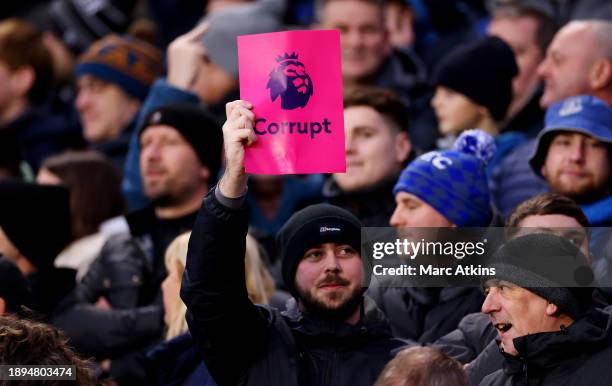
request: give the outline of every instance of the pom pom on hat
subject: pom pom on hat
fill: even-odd
[[[488,133],[478,129],[471,129],[463,132],[461,134],[456,140],[453,146],[453,149],[464,153],[473,155],[481,160],[486,166],[494,156],[496,151],[495,139]]]
[[[488,183],[485,166],[495,153],[496,148],[492,137],[481,130],[470,130],[458,138],[455,143],[455,149],[443,151],[433,151],[420,156],[408,165],[402,172],[393,190],[394,194],[401,192],[407,192],[415,195],[432,207],[456,226],[483,227],[489,225],[492,215]]]

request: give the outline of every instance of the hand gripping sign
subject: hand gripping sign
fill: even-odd
[[[255,124],[254,130],[258,138],[254,145],[246,149],[245,168],[247,173],[266,174],[292,174],[345,172],[343,104],[339,31],[289,31],[283,32],[238,36],[238,45],[240,88],[240,97],[254,104]]]

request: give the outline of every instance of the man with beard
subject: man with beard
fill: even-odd
[[[277,235],[277,244],[282,256],[282,276],[294,299],[287,303],[287,311],[281,313],[274,309],[252,305],[246,293],[244,270],[245,237],[247,232],[247,212],[244,204],[248,177],[244,170],[244,149],[255,141],[253,105],[245,101],[235,101],[227,105],[227,121],[223,127],[226,162],[225,172],[218,186],[205,198],[192,232],[180,296],[188,308],[187,318],[191,334],[198,343],[209,371],[218,385],[371,385],[391,356],[391,351],[404,343],[392,339],[390,329],[383,315],[372,301],[362,296],[364,273],[359,252],[361,224],[357,218],[345,210],[326,204],[310,206],[294,214]]]
[[[102,369],[108,372],[121,383],[131,384],[142,383],[144,376],[143,359],[147,346],[161,337],[163,326],[163,314],[160,286],[166,275],[164,253],[168,245],[174,238],[192,227],[201,201],[218,172],[221,162],[221,132],[215,121],[197,105],[183,104],[154,109],[146,118],[139,134],[141,149],[140,161],[145,192],[152,203],[150,207],[126,215],[131,234],[119,234],[108,239],[101,252],[64,306],[62,312],[55,316],[53,323],[64,330],[79,351],[103,361]]]
[[[545,127],[538,137],[536,149],[530,160],[532,170],[545,180],[551,191],[567,196],[575,200],[583,209],[592,226],[612,226],[612,168],[611,164],[612,126],[612,109],[602,100],[592,96],[570,97],[553,105],[547,110]]]

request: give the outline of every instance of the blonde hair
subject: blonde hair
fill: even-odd
[[[245,274],[247,291],[250,298],[253,303],[262,304],[267,304],[275,290],[275,286],[272,278],[262,259],[260,247],[256,240],[251,236],[247,234],[246,239],[245,262]],[[165,258],[166,268],[169,272],[170,268],[173,264],[181,278],[185,269],[188,245],[191,232],[187,232],[178,236],[171,242],[166,251]],[[178,296],[169,311],[171,315],[171,319],[167,327],[166,341],[181,334],[188,330],[187,324],[185,319],[186,309],[185,305]]]

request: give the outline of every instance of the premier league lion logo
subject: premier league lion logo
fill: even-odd
[[[281,100],[281,108],[285,110],[291,110],[305,107],[313,93],[313,88],[312,81],[306,70],[304,64],[298,60],[298,56],[295,52],[289,55],[286,52],[284,56],[278,56],[276,60],[278,64],[276,68],[270,73],[267,88],[270,89],[270,95],[273,102],[280,96]]]

